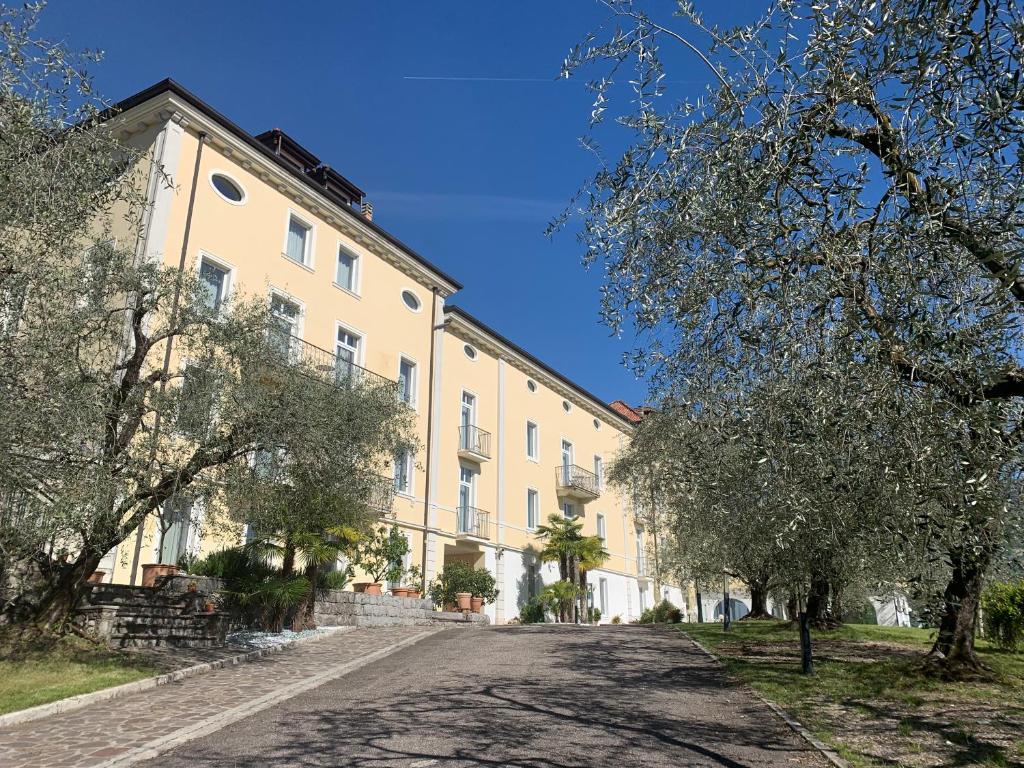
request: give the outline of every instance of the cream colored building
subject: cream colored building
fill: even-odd
[[[553,566],[538,563],[535,527],[553,512],[580,516],[586,533],[601,535],[611,556],[603,568],[589,575],[604,621],[618,615],[626,622],[665,595],[680,603],[679,590],[653,582],[648,536],[634,521],[627,500],[606,485],[603,475],[629,436],[635,415],[624,403],[612,408],[449,301],[462,285],[374,223],[362,191],[278,129],[252,136],[169,79],[122,102],[110,122],[124,142],[145,150],[152,160],[148,184],[150,208],[138,246],[139,257],[198,272],[218,300],[237,292],[264,295],[297,344],[317,354],[332,354],[401,384],[400,390],[415,413],[421,452],[395,464],[395,496],[389,512],[411,543],[410,564],[423,565],[429,581],[449,559],[462,559],[494,572],[502,595],[487,611],[499,623],[517,616],[521,603],[558,576]],[[160,553],[152,525],[111,553],[103,566],[116,582],[129,582],[144,562],[171,561],[184,550],[200,554],[233,542],[203,533],[203,510],[189,509],[193,525],[180,526]]]

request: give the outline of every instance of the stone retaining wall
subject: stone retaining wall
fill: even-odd
[[[393,626],[434,625],[441,623],[456,625],[477,625],[489,623],[487,617],[481,614],[441,612],[434,611],[431,601],[426,599],[399,598],[386,595],[373,595],[344,591],[332,591],[317,599],[315,610],[315,620],[318,626]]]

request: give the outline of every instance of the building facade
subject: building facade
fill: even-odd
[[[164,81],[120,103],[109,120],[121,139],[151,157],[148,184],[149,209],[138,242],[139,257],[197,273],[216,302],[238,293],[264,296],[289,342],[397,382],[399,395],[414,412],[420,453],[395,459],[394,496],[389,515],[410,541],[409,564],[421,565],[428,581],[450,560],[462,560],[494,572],[501,595],[486,611],[499,624],[518,615],[520,605],[558,576],[553,565],[539,563],[536,529],[552,512],[581,518],[585,533],[602,536],[610,557],[603,568],[590,574],[594,603],[605,621],[617,615],[627,622],[665,595],[679,603],[683,597],[674,586],[655,583],[649,535],[635,520],[627,498],[606,485],[604,474],[634,428],[636,413],[620,402],[611,407],[451,303],[461,284],[374,223],[362,191],[279,129],[252,136],[173,81]],[[239,541],[204,533],[203,510],[189,507],[171,536],[158,536],[152,523],[109,555],[102,567],[115,582],[135,582],[142,563],[175,561],[185,551],[199,555]]]

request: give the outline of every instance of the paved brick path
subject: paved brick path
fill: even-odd
[[[356,630],[301,645],[284,652],[76,710],[0,730],[0,768],[79,768],[125,764],[190,738],[211,733],[239,719],[340,676],[367,657],[385,654],[399,644],[408,644],[436,630],[426,627],[394,627]]]

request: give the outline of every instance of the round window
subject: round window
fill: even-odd
[[[567,413],[571,411],[572,407],[570,403],[566,400],[563,400],[562,406],[564,411]]]
[[[213,173],[211,176],[211,183],[217,193],[231,203],[238,204],[243,202],[245,195],[240,185],[225,175],[220,173]]]
[[[475,348],[468,344],[464,345],[464,352],[469,359],[474,360],[477,358],[477,352]]]
[[[537,392],[537,386],[536,382],[532,380],[527,380],[527,387],[530,392]]]
[[[401,297],[403,302],[407,308],[414,312],[419,312],[421,308],[421,301],[411,290],[406,289],[401,292]]]
[[[601,425],[599,420],[595,418],[593,421],[594,428],[598,430],[600,429]]]

